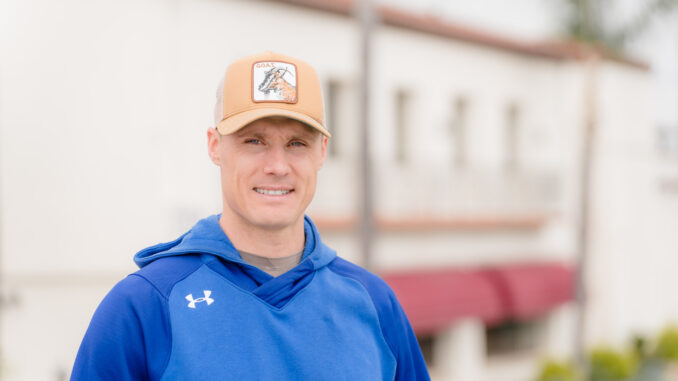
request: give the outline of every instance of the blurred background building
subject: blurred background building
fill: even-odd
[[[583,312],[583,344],[620,343],[637,333],[651,334],[678,317],[678,302],[669,294],[678,287],[678,73],[678,14],[668,14],[630,45],[627,56],[569,41],[555,42],[558,7],[546,9],[542,2],[483,1],[483,5],[395,1],[376,4],[369,75],[374,237],[369,265],[395,289],[416,331],[435,381],[531,381],[545,356],[572,357],[578,342],[578,310],[575,299],[577,269],[584,249],[587,304]],[[228,63],[241,56],[270,49],[305,59],[316,68],[324,84],[327,124],[333,136],[310,213],[327,243],[348,259],[365,264],[360,242],[360,148],[361,29],[352,2],[343,0],[226,1],[214,0],[83,1],[8,1],[0,2],[0,339],[2,380],[66,380],[80,341],[97,304],[116,282],[135,269],[131,257],[138,249],[179,236],[198,219],[221,210],[218,171],[207,159],[205,131],[211,124],[216,85]],[[581,221],[588,221],[588,241],[581,245]],[[583,186],[582,168],[591,168],[590,184]],[[636,10],[622,7],[621,17]],[[587,160],[587,141],[593,147]],[[589,139],[585,127],[594,126]]]

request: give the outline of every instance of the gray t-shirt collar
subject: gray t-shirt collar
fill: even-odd
[[[241,257],[246,263],[256,267],[274,277],[276,277],[288,271],[294,267],[300,262],[304,250],[288,256],[276,258],[270,258],[242,251],[238,250]]]

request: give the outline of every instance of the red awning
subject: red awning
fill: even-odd
[[[544,313],[556,306],[572,299],[573,291],[573,273],[569,267],[558,264],[524,264],[471,270],[447,269],[386,274],[382,277],[393,289],[408,316],[416,333],[420,335],[434,332],[452,324],[456,320],[466,317],[478,318],[489,324],[508,319],[529,319]]]
[[[500,320],[502,316],[502,303],[491,282],[480,274],[476,272],[456,270],[433,270],[385,275],[384,279],[394,291],[405,311],[416,333],[420,335],[434,332],[448,326],[455,320],[465,317],[476,317],[488,322]]]
[[[484,275],[493,283],[504,304],[505,317],[518,320],[534,318],[547,312],[555,307],[572,299],[574,294],[574,274],[571,268],[564,265],[554,264],[526,264],[524,265],[513,265],[483,270]]]

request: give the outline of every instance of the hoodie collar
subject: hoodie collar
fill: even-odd
[[[135,263],[141,268],[160,258],[190,254],[207,254],[216,256],[228,261],[240,263],[245,263],[219,224],[220,215],[213,215],[199,221],[188,231],[174,241],[158,244],[139,251],[134,257]],[[326,265],[336,257],[336,253],[322,243],[316,227],[308,216],[304,216],[305,244],[301,262],[308,258],[317,269]]]

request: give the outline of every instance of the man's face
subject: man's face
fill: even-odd
[[[288,228],[300,224],[305,210],[311,201],[315,192],[318,171],[322,166],[326,152],[327,139],[318,132],[295,120],[278,117],[259,119],[231,135],[219,136],[215,129],[208,130],[208,145],[210,157],[214,163],[220,167],[225,220],[235,223],[242,223],[241,227],[276,230]]]

